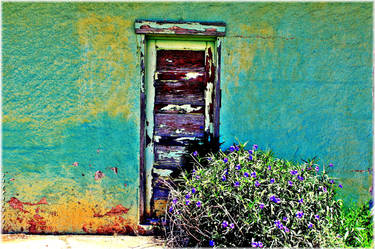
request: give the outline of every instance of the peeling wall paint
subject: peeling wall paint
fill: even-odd
[[[261,149],[271,148],[277,156],[293,160],[318,156],[323,164],[334,163],[333,175],[343,183],[342,198],[362,201],[369,197],[368,191],[373,176],[366,172],[351,171],[372,169],[372,3],[221,3],[3,3],[3,152],[2,165],[4,195],[3,230],[7,232],[86,233],[129,233],[124,227],[136,227],[138,216],[139,159],[139,133],[140,73],[134,24],[135,19],[214,21],[224,21],[227,25],[227,34],[222,41],[220,135],[225,149],[238,139],[243,142],[257,143]],[[95,180],[95,174],[102,171],[102,178]]]

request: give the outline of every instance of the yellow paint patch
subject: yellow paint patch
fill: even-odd
[[[134,95],[130,88],[133,82],[130,80],[134,77],[136,69],[134,62],[137,58],[132,53],[129,44],[130,31],[132,31],[132,22],[121,17],[110,17],[112,16],[100,17],[94,14],[89,17],[80,19],[77,24],[77,29],[83,54],[82,77],[77,83],[81,90],[81,101],[80,105],[92,115],[96,115],[103,112],[107,112],[111,116],[120,116],[128,118],[132,115],[132,102]]]
[[[233,70],[229,71],[226,76],[229,82],[233,82],[235,86],[239,86],[239,73],[244,72],[249,73],[249,71],[254,71],[257,69],[252,68],[254,58],[257,52],[257,51],[261,50],[265,51],[274,49],[274,31],[272,27],[268,24],[253,26],[245,24],[239,24],[240,32],[240,38],[236,37],[235,39],[231,38],[227,39],[228,47],[230,47],[230,53],[224,57],[224,65],[238,65],[237,67],[233,67]]]

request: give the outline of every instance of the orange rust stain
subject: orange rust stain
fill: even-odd
[[[137,224],[132,217],[125,217],[129,209],[120,204],[107,209],[103,203],[88,199],[76,199],[67,198],[61,199],[56,203],[47,203],[46,198],[42,198],[38,203],[23,202],[14,197],[4,204],[2,232],[6,233],[19,232],[24,232],[36,234],[43,234],[50,233],[54,234],[65,233],[89,233],[94,234],[98,233],[105,234],[115,233],[126,234],[133,234],[140,231]],[[49,204],[44,207],[38,206],[42,204]]]
[[[87,233],[104,234],[106,235],[121,234],[133,235],[138,233],[138,234],[142,233],[144,229],[137,225],[131,224],[128,220],[123,218],[124,217],[119,216],[114,219],[111,223],[104,224],[102,225],[96,226],[92,223],[91,222],[83,225],[82,230]]]

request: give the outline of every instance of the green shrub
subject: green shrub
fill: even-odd
[[[340,229],[340,222],[342,202],[334,199],[335,193],[343,186],[336,183],[332,183],[333,179],[329,178],[324,167],[317,166],[314,159],[300,165],[287,161],[274,158],[271,152],[261,152],[255,144],[252,150],[245,150],[245,145],[233,145],[226,154],[221,151],[201,158],[195,151],[193,156],[196,161],[193,172],[183,172],[182,177],[182,184],[174,185],[166,183],[170,189],[170,200],[166,215],[167,224],[166,228],[167,246],[178,247],[196,246],[205,247],[213,246],[224,247],[343,247],[344,238],[337,233]]]
[[[339,233],[342,234],[344,241],[346,247],[352,247],[373,248],[373,224],[371,211],[369,209],[369,201],[358,207],[343,208],[342,215],[340,221]]]

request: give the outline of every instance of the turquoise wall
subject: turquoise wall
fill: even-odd
[[[137,224],[138,202],[139,168],[140,73],[134,24],[135,19],[213,21],[224,21],[227,25],[227,33],[223,44],[222,77],[221,140],[225,142],[223,150],[236,141],[257,143],[261,149],[272,149],[278,157],[293,160],[318,156],[321,164],[334,163],[333,173],[344,185],[342,196],[346,199],[363,200],[369,197],[368,191],[371,181],[370,173],[356,173],[351,170],[367,170],[372,164],[372,3],[162,3],[3,3],[3,85],[3,166],[4,208],[3,231],[98,233],[127,233],[122,227]],[[97,170],[106,174],[102,179],[94,180]],[[118,168],[117,174],[112,170],[113,166]]]

